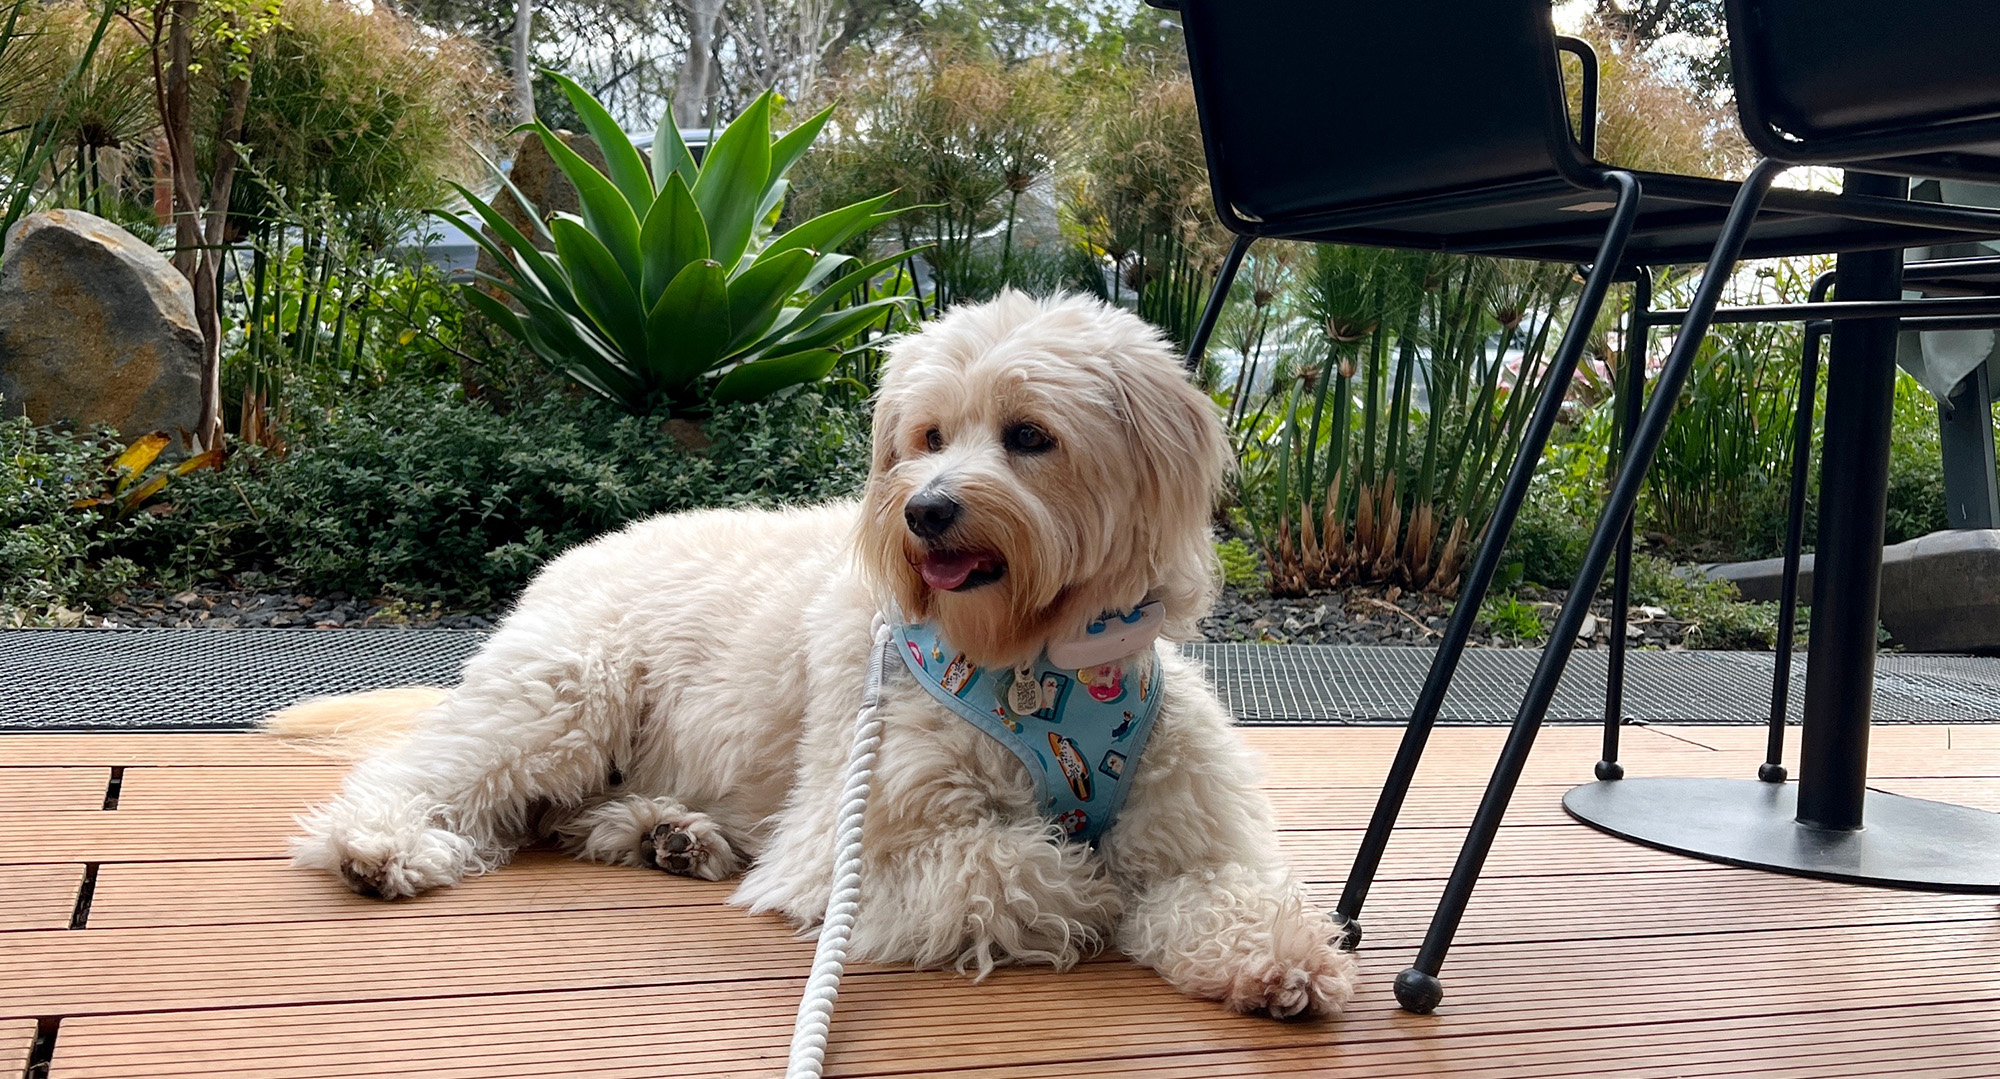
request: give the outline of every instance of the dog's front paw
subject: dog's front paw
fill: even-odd
[[[690,814],[661,822],[640,840],[639,858],[643,863],[674,874],[714,881],[726,879],[737,872],[742,864],[719,827],[703,814]]]
[[[351,890],[368,897],[389,900],[413,896],[434,888],[455,884],[480,862],[473,844],[468,838],[437,827],[421,827],[402,832],[354,832],[314,831],[293,841],[293,864],[335,872]]]
[[[1323,944],[1295,961],[1268,956],[1256,958],[1234,975],[1223,1003],[1234,1011],[1246,1014],[1262,1014],[1281,1019],[1302,1019],[1336,1015],[1353,995],[1359,967],[1352,955]]]

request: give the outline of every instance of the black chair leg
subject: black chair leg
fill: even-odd
[[[1621,530],[1615,562],[1608,645],[1609,649],[1601,758],[1593,768],[1597,779],[1607,781],[1623,778],[1624,770],[1618,759],[1626,675],[1627,625],[1630,596],[1634,520],[1628,513]],[[1614,475],[1622,463],[1642,411],[1645,382],[1645,366],[1650,327],[1651,274],[1642,267],[1635,281],[1627,338],[1625,360],[1611,467]]]
[[[1184,364],[1191,375],[1198,372],[1210,338],[1228,298],[1234,279],[1255,237],[1238,234],[1232,243],[1219,270],[1211,293],[1189,345]]]
[[[1758,164],[1740,190],[1639,425],[1635,430],[1605,509],[1599,518],[1582,565],[1573,583],[1494,770],[1415,964],[1397,976],[1394,991],[1403,1009],[1418,1014],[1431,1013],[1444,995],[1437,977],[1545,715],[1575,645],[1576,636],[1655,455],[1724,286],[1735,265],[1772,179],[1787,166],[1766,159]]]
[[[1617,190],[1617,203],[1571,320],[1551,362],[1548,377],[1483,538],[1464,579],[1453,610],[1343,890],[1335,915],[1342,928],[1345,947],[1357,947],[1362,932],[1358,918],[1435,721],[1540,459],[1596,317],[1618,269],[1636,214],[1641,189],[1636,178],[1616,171],[1606,177]]]
[[[1784,783],[1789,775],[1782,763],[1792,664],[1804,520],[1822,340],[1829,323],[1809,322],[1805,327],[1792,440],[1788,513],[1781,582],[1766,760],[1758,769],[1758,779],[1772,783]],[[1809,298],[1811,302],[1823,301],[1834,276],[1829,272],[1815,282]]]

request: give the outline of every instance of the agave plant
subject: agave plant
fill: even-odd
[[[847,239],[896,215],[883,209],[893,192],[821,214],[773,236],[789,185],[785,176],[829,121],[828,108],[775,140],[769,127],[776,94],[767,91],[720,133],[699,165],[680,136],[669,107],[663,111],[648,161],[598,101],[573,80],[549,71],[569,98],[607,162],[602,173],[539,121],[528,125],[578,192],[582,216],[559,213],[548,220],[502,176],[534,225],[536,237],[525,236],[488,204],[460,186],[459,192],[494,235],[490,237],[445,213],[508,270],[505,277],[479,276],[518,302],[519,312],[476,286],[466,288],[465,297],[501,329],[586,386],[637,413],[660,406],[754,400],[827,375],[862,328],[888,319],[906,301],[898,296],[842,304],[870,280],[914,253],[908,250],[866,265],[834,250]]]

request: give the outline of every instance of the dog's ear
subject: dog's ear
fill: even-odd
[[[1198,634],[1197,621],[1209,612],[1218,588],[1218,569],[1212,541],[1212,516],[1223,486],[1234,464],[1217,404],[1188,381],[1166,342],[1156,339],[1129,363],[1114,385],[1141,497],[1154,519],[1149,557],[1153,591],[1166,607],[1169,635],[1183,639]]]

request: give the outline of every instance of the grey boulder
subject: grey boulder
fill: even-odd
[[[200,416],[203,351],[190,284],[154,248],[113,223],[82,211],[57,209],[22,218],[9,233],[4,259],[0,259],[0,398],[8,415],[23,415],[42,425],[67,420],[84,425],[107,424],[129,439],[158,429],[183,438],[195,431]]]

